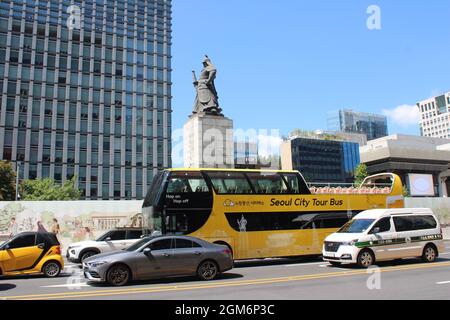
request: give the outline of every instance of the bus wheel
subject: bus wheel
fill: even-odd
[[[428,244],[424,249],[422,257],[423,261],[428,263],[435,262],[438,255],[436,248],[435,249],[434,245]]]
[[[363,268],[368,268],[374,264],[375,260],[375,258],[373,254],[370,250],[362,250],[359,254],[357,260],[358,267],[359,266]]]

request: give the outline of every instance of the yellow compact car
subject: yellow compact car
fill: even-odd
[[[5,276],[41,273],[48,277],[55,277],[59,275],[64,266],[64,261],[61,252],[60,244],[55,235],[50,233],[26,232],[19,234],[0,246],[0,276]]]

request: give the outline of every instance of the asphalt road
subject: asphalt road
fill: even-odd
[[[68,265],[62,275],[55,279],[48,279],[41,276],[12,277],[0,279],[0,299],[41,300],[79,299],[84,300],[104,299],[187,300],[290,300],[335,299],[353,300],[368,299],[441,299],[450,300],[450,242],[446,244],[447,249],[436,263],[425,264],[418,260],[406,260],[379,264],[379,268],[367,270],[350,267],[335,268],[317,259],[280,259],[237,262],[235,268],[211,282],[203,282],[193,278],[173,279],[133,283],[121,289],[98,284],[92,285],[88,284],[81,274],[78,265]]]

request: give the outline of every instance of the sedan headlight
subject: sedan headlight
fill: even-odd
[[[88,266],[91,267],[95,268],[103,265],[109,262],[105,261],[101,261],[99,262],[95,262],[87,263]]]
[[[354,246],[358,241],[358,239],[355,239],[357,240],[353,240],[348,242],[342,242],[342,245],[345,246]]]

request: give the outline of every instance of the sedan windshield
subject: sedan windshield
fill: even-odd
[[[151,237],[148,237],[144,238],[131,245],[131,246],[124,250],[130,252],[138,250],[140,248],[151,241],[150,240],[154,239]]]
[[[338,232],[339,233],[362,233],[366,231],[372,224],[375,220],[376,219],[355,219],[350,221],[341,228]]]
[[[103,241],[108,237],[111,232],[112,231],[107,231],[107,232],[103,234],[98,238],[97,237],[96,241]]]

